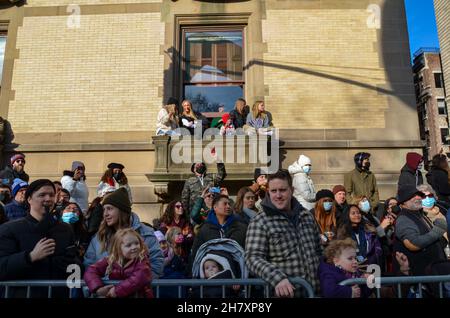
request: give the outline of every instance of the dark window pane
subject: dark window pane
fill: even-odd
[[[442,73],[434,73],[435,81],[435,87],[438,88],[443,88],[443,82]]]
[[[195,111],[204,112],[214,112],[218,111],[219,105],[223,104],[225,107],[225,112],[229,112],[234,108],[234,104],[237,99],[243,97],[243,88],[239,86],[194,86],[187,85],[185,88],[185,98],[190,100],[192,103]]]
[[[185,32],[185,42],[186,76],[185,81],[190,82],[212,82],[235,81],[242,81],[243,77],[242,44],[242,31],[202,31],[197,32]]]
[[[447,135],[448,137],[449,131],[447,128],[441,128],[440,131],[441,129],[441,133],[442,143],[445,144],[449,144],[449,141],[446,140]]]
[[[446,105],[445,100],[441,99],[438,99],[437,101],[439,114],[441,115],[445,115],[446,113]]]

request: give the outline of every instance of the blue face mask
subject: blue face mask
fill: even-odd
[[[308,174],[311,172],[311,166],[303,166],[302,168],[305,173]]]
[[[325,211],[329,211],[331,210],[333,206],[333,202],[323,202],[323,206],[325,210]]]
[[[424,199],[422,199],[422,206],[426,208],[432,208],[435,204],[436,203],[436,199],[433,197],[427,197]]]
[[[62,217],[62,221],[66,223],[71,224],[75,223],[79,220],[79,216],[76,213],[72,212],[65,212],[67,213],[63,213]]]
[[[366,212],[364,213],[368,213],[370,210],[371,209],[370,204],[368,201],[365,201],[361,203],[361,211]]]

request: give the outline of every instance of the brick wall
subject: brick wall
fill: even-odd
[[[68,28],[66,24],[68,16],[60,16],[26,17],[18,32],[17,45],[19,56],[14,65],[12,88],[15,92],[15,99],[10,102],[8,118],[13,122],[15,133],[78,131],[129,131],[131,126],[136,131],[154,130],[156,115],[163,100],[160,93],[163,80],[163,57],[160,53],[160,46],[164,41],[164,26],[160,21],[160,13],[134,13],[127,14],[83,15],[80,21],[80,28]]]
[[[377,93],[377,86],[386,82],[385,71],[379,64],[379,54],[376,49],[377,35],[376,30],[367,28],[368,13],[364,10],[356,9],[322,9],[318,10],[267,10],[267,19],[263,21],[263,41],[267,43],[268,52],[264,56],[265,65],[264,78],[269,91],[265,101],[269,111],[273,111],[275,126],[290,128],[299,128],[298,123],[310,128],[385,128],[384,111],[388,107],[386,97]]]

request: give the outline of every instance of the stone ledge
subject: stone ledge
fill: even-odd
[[[80,152],[87,151],[85,152],[108,151],[154,151],[155,147],[151,142],[136,142],[134,143],[111,143],[107,144],[101,143],[90,143],[56,144],[22,144],[15,150],[27,153],[28,152]]]

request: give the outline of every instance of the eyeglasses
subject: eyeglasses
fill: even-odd
[[[20,163],[25,163],[25,160],[21,159],[17,159],[17,160],[14,161]]]
[[[182,208],[182,205],[175,205],[175,208]]]
[[[208,198],[212,198],[215,196],[213,194],[209,194],[204,197]]]

